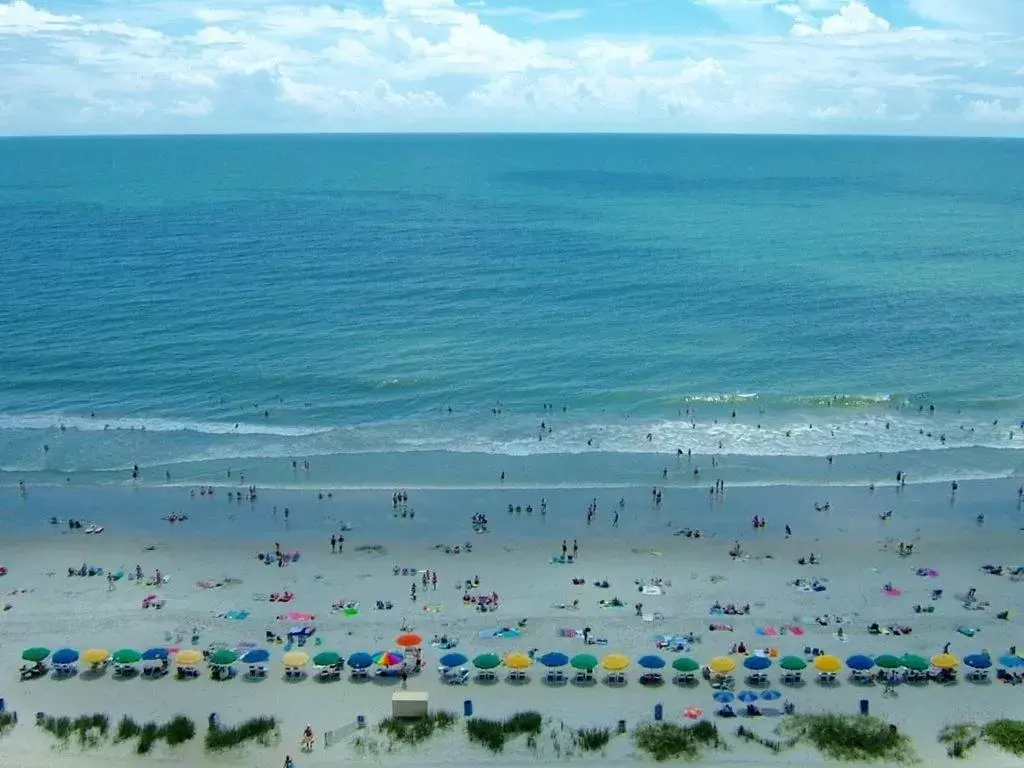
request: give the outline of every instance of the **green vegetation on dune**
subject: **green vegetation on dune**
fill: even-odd
[[[781,734],[790,736],[796,741],[809,743],[825,756],[838,760],[867,762],[880,761],[910,763],[918,761],[909,739],[880,718],[864,715],[809,714],[794,716],[784,721],[779,728]]]
[[[1018,757],[1024,757],[1024,721],[1019,720],[1001,719],[986,724],[982,730],[985,739],[991,744]]]
[[[717,728],[712,722],[701,721],[691,725],[684,726],[663,722],[642,724],[636,730],[634,736],[638,749],[647,753],[658,762],[680,758],[691,761],[698,759],[705,748],[727,749],[727,746],[720,736]]]
[[[526,734],[531,737],[535,737],[541,732],[543,720],[541,715],[536,712],[529,711],[517,713],[503,721],[474,718],[467,721],[467,734],[470,741],[481,745],[495,753],[499,753],[503,751],[506,741],[520,734]]]
[[[280,733],[276,718],[265,716],[248,719],[236,726],[225,727],[218,725],[212,725],[207,731],[205,739],[205,746],[208,751],[218,751],[235,747],[241,746],[248,741],[254,741],[260,746],[269,747],[278,745],[280,738]]]
[[[378,730],[388,736],[389,740],[408,745],[415,745],[423,742],[430,738],[437,731],[445,731],[451,729],[457,721],[457,716],[453,713],[445,711],[437,711],[420,718],[408,719],[384,718],[378,726]]]
[[[97,713],[89,715],[83,715],[73,719],[69,717],[57,717],[42,715],[37,716],[37,725],[48,732],[57,739],[57,747],[63,749],[69,745],[72,737],[76,735],[79,745],[82,749],[98,747],[101,742],[106,739],[109,731],[109,717],[104,714]]]
[[[983,732],[979,726],[969,723],[961,723],[946,726],[941,730],[938,738],[939,742],[947,745],[947,755],[956,759],[965,759],[978,742]]]

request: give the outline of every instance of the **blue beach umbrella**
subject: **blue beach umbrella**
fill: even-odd
[[[761,693],[761,698],[767,700],[776,700],[780,698],[782,694],[778,691],[773,689],[769,689]]]
[[[757,693],[747,690],[745,690],[740,692],[737,696],[739,700],[745,703],[750,703],[756,701],[759,697]]]
[[[645,655],[639,659],[637,663],[643,668],[648,669],[663,669],[666,665],[665,660],[659,656],[655,655]]]
[[[734,697],[732,693],[727,691],[718,691],[713,695],[713,699],[717,702],[725,704],[733,701]]]
[[[1008,668],[1015,668],[1024,666],[1024,658],[1013,655],[1006,655],[999,658],[1000,664]]]
[[[971,654],[963,658],[964,664],[972,668],[979,669],[986,669],[992,666],[992,662],[990,657],[984,654]]]
[[[768,669],[771,665],[771,660],[765,656],[753,655],[744,659],[743,666],[747,669],[757,671]]]
[[[240,661],[245,664],[258,664],[268,662],[270,658],[270,654],[268,650],[260,648],[255,648],[247,651],[242,656]]]
[[[373,658],[369,653],[363,652],[358,652],[349,656],[348,665],[354,669],[366,669],[373,665]]]
[[[875,663],[873,659],[863,654],[856,654],[846,658],[846,665],[851,669],[859,671],[865,671],[874,667]]]
[[[543,666],[551,668],[562,667],[569,663],[569,658],[566,654],[559,652],[548,652],[541,656],[538,660]]]
[[[144,661],[155,661],[159,660],[161,661],[169,658],[169,651],[165,648],[151,648],[144,651],[141,655],[141,659]]]
[[[444,667],[450,668],[462,666],[467,663],[468,659],[465,655],[457,652],[454,652],[443,655],[440,659],[440,664]]]
[[[68,648],[63,648],[56,651],[52,657],[52,662],[59,665],[72,664],[78,661],[79,657],[78,651]]]

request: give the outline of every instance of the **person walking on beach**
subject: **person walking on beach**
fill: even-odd
[[[573,557],[574,561],[577,557],[578,549],[578,543],[576,539],[574,539],[573,546]]]
[[[563,539],[562,546],[562,554],[563,560],[566,556],[568,548],[566,540]]]
[[[619,524],[619,512],[615,511],[613,519],[612,527],[617,528]]]
[[[332,553],[336,553],[337,539],[336,535],[332,534],[330,540],[330,544]]]

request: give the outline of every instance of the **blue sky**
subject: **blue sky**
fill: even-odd
[[[0,0],[0,130],[1,134],[330,131],[596,131],[878,133],[1024,136],[1024,0],[338,0],[334,2],[211,0]]]

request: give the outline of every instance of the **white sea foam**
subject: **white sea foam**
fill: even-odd
[[[150,417],[93,418],[74,415],[48,414],[0,414],[0,430],[53,430],[62,428],[86,432],[111,431],[189,432],[215,435],[263,435],[297,437],[331,431],[326,427],[281,426],[270,424],[206,422]]]

